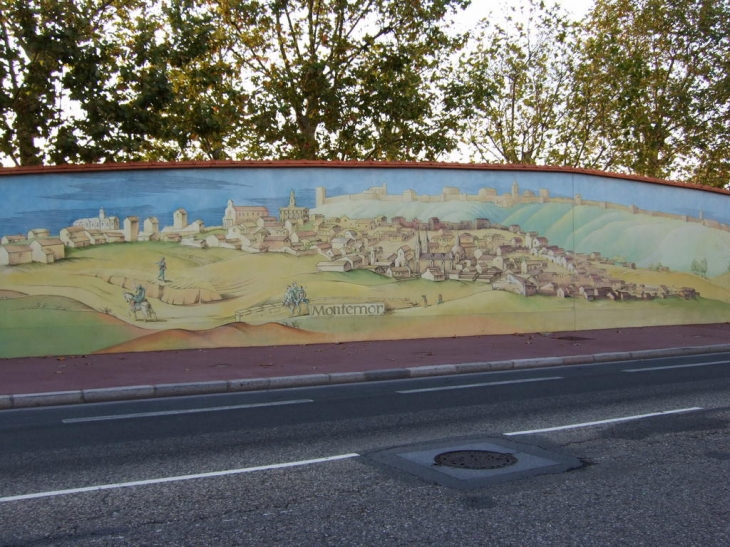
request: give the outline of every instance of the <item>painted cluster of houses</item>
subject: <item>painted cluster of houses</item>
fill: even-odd
[[[289,206],[280,208],[280,218],[270,216],[267,206],[234,207],[230,200],[223,221],[223,227],[229,230],[227,235],[213,233],[206,235],[206,227],[201,219],[189,224],[186,209],[180,208],[173,212],[173,225],[160,229],[158,218],[147,217],[141,224],[138,217],[130,216],[121,220],[115,216],[109,216],[102,207],[97,217],[76,219],[72,225],[60,230],[58,237],[52,237],[48,229],[34,229],[25,234],[8,235],[0,237],[0,265],[18,265],[33,262],[50,263],[65,257],[65,247],[82,248],[95,245],[139,241],[164,241],[197,248],[221,247],[253,252],[287,252],[293,254],[313,254],[321,250],[328,258],[327,249],[333,245],[328,244],[313,248],[309,243],[309,235],[298,228],[309,221],[309,208],[296,206],[295,197],[292,191]],[[323,238],[328,237],[326,225],[319,230]],[[334,236],[336,230],[334,226],[329,235]]]
[[[29,230],[26,234],[7,235],[0,238],[0,265],[16,265],[33,262],[43,263],[47,264],[65,258],[65,247],[74,248],[81,248],[95,245],[136,241],[169,241],[196,246],[201,246],[196,236],[206,231],[203,222],[198,220],[188,224],[186,209],[177,209],[173,214],[173,225],[160,230],[157,218],[151,217],[144,220],[141,231],[139,218],[132,216],[124,218],[121,222],[117,216],[107,216],[102,207],[98,217],[77,219],[73,225],[60,230],[58,237],[52,237],[48,229],[42,228]]]
[[[424,220],[381,216],[369,219],[332,218],[310,213],[309,208],[297,206],[293,190],[288,205],[279,209],[279,217],[271,216],[266,206],[237,206],[229,199],[221,223],[227,233],[206,233],[205,225],[199,220],[188,225],[186,210],[180,208],[173,213],[173,225],[160,230],[157,219],[152,217],[145,219],[141,231],[138,217],[126,217],[121,223],[117,217],[109,216],[101,209],[98,217],[79,219],[53,238],[45,228],[14,236],[3,236],[0,248],[0,265],[11,265],[33,262],[50,263],[65,257],[65,247],[77,247],[127,241],[168,241],[201,248],[214,247],[228,248],[252,253],[282,252],[294,255],[322,255],[322,260],[316,266],[319,272],[345,272],[362,269],[401,280],[419,278],[435,282],[454,280],[489,284],[493,290],[503,290],[526,296],[538,294],[547,296],[621,300],[675,297],[693,298],[699,295],[692,287],[673,288],[632,284],[609,276],[603,266],[610,264],[636,269],[635,263],[611,261],[596,253],[577,253],[552,245],[536,232],[522,230],[519,225],[502,226],[484,218],[448,223],[435,217]]]
[[[347,264],[353,263],[369,265],[373,263],[371,259],[376,243],[387,242],[401,245],[415,236],[415,231],[390,222],[384,217],[372,219],[327,218],[318,214],[310,215],[309,208],[296,206],[295,194],[291,192],[289,206],[280,208],[278,217],[270,215],[267,206],[235,206],[232,200],[228,201],[222,226],[228,230],[226,234],[213,234],[204,239],[207,245],[239,249],[250,252],[283,252],[295,255],[321,255],[328,260],[320,262],[320,270],[326,271],[328,262],[338,263],[332,268],[347,271]]]
[[[292,191],[289,207],[281,207],[279,217],[270,216],[267,208],[262,206],[235,206],[230,199],[222,222],[228,234],[208,236],[205,241],[211,246],[227,247],[253,252],[285,252],[296,255],[319,254],[325,259],[316,264],[319,272],[345,272],[361,269],[398,279],[420,278],[435,282],[454,280],[488,283],[494,290],[504,290],[527,296],[538,294],[550,296],[621,300],[674,297],[691,298],[699,295],[693,288],[636,285],[608,276],[604,265],[610,264],[635,269],[633,262],[618,262],[603,257],[598,253],[577,253],[554,246],[536,232],[525,232],[519,225],[503,226],[484,218],[447,223],[434,217],[427,220],[378,217],[370,219],[330,218],[316,214],[310,215],[308,209],[297,207]]]
[[[49,230],[45,229],[34,229],[25,234],[2,236],[0,240],[0,265],[17,265],[26,263],[37,262],[47,264],[65,258],[65,245],[59,238],[51,237]]]

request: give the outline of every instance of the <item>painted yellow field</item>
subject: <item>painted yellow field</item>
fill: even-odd
[[[690,286],[701,292],[701,299],[685,301],[678,298],[643,302],[591,301],[534,296],[527,298],[501,291],[493,291],[487,283],[450,281],[435,283],[420,279],[398,281],[367,271],[322,274],[315,266],[324,258],[317,256],[296,257],[278,253],[249,254],[227,249],[197,249],[169,243],[148,242],[101,246],[72,251],[68,258],[51,265],[34,264],[0,268],[0,297],[18,299],[28,295],[36,300],[7,307],[9,328],[31,330],[37,327],[73,339],[69,313],[83,313],[85,319],[77,324],[80,338],[97,322],[105,327],[94,351],[113,347],[115,351],[142,349],[170,349],[176,347],[213,347],[220,344],[243,345],[306,342],[457,336],[648,325],[719,322],[730,320],[730,274],[709,281],[690,274],[607,267],[609,275],[645,285]],[[304,287],[312,305],[342,302],[384,302],[387,310],[384,316],[356,317],[312,317],[305,312],[293,314],[281,305],[287,287],[295,282]],[[146,322],[131,317],[122,293],[137,284],[144,284],[158,320]],[[157,262],[164,256],[167,263],[166,282],[157,281]],[[243,330],[229,328],[240,310],[249,310],[237,325],[249,325]],[[211,298],[204,302],[185,297],[204,293]],[[64,310],[52,307],[58,298],[65,298]],[[271,329],[272,323],[281,323],[282,329]],[[180,304],[176,299],[196,303]],[[78,310],[68,303],[79,303]]]
[[[97,311],[107,310],[117,317],[130,321],[127,304],[123,297],[124,288],[104,279],[127,280],[129,291],[134,284],[144,284],[149,287],[162,286],[168,291],[193,291],[202,289],[215,292],[223,298],[219,301],[192,305],[173,305],[154,298],[151,288],[146,292],[159,320],[143,324],[146,329],[162,329],[179,328],[202,329],[211,328],[232,321],[236,310],[271,300],[281,300],[288,284],[299,276],[317,269],[315,257],[294,257],[270,254],[250,255],[226,249],[196,249],[173,244],[155,242],[100,246],[78,250],[66,259],[50,265],[31,264],[17,267],[0,269],[0,288],[32,295],[65,296],[83,303]],[[163,256],[167,259],[166,283],[157,281],[157,262]]]

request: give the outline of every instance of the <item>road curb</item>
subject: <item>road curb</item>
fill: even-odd
[[[566,364],[565,357],[552,357],[550,358],[536,358],[517,360],[514,361],[514,368],[518,369],[539,368],[544,367],[561,366]]]
[[[84,402],[89,403],[118,401],[151,398],[155,397],[155,386],[151,385],[145,385],[141,386],[133,386],[114,388],[103,388],[82,390]]]
[[[644,359],[730,352],[730,344],[699,346],[603,353],[587,355],[536,358],[501,361],[434,365],[369,371],[260,378],[132,386],[10,395],[0,395],[0,410],[105,402],[114,402],[127,400],[164,398],[182,396],[268,390],[417,378],[483,372],[526,369]]]
[[[26,408],[44,406],[52,406],[84,403],[83,392],[80,390],[69,391],[38,393],[11,395],[12,408]]]

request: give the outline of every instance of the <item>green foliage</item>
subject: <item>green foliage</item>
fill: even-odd
[[[242,83],[250,92],[247,107],[247,129],[252,137],[241,143],[246,157],[308,159],[432,159],[455,146],[447,131],[455,126],[457,118],[449,110],[440,107],[443,101],[439,71],[445,58],[461,44],[461,37],[449,35],[445,21],[450,13],[468,3],[464,0],[375,0],[366,2],[335,0],[280,0],[265,2],[254,0],[222,0],[213,7],[230,34],[229,48],[236,67],[248,80]]]
[[[544,3],[537,0],[531,0],[519,8],[511,8],[506,14],[504,23],[483,20],[476,34],[474,48],[461,57],[461,69],[467,73],[472,93],[473,108],[469,111],[467,130],[463,138],[480,160],[522,164],[553,163],[560,148],[561,129],[570,92],[572,67],[578,28],[558,6],[546,7]]]
[[[584,22],[573,22],[562,10],[538,0],[483,22],[468,37],[450,27],[451,16],[467,6],[470,0],[0,0],[0,160],[20,165],[149,160],[246,159],[437,160],[461,144],[472,158],[485,161],[566,165],[682,179],[715,187],[730,184],[730,0],[598,0]]]
[[[566,15],[538,0],[530,0],[526,7],[509,11],[504,24],[485,21],[470,52],[460,60],[476,104],[468,117],[468,129],[463,138],[473,156],[486,161],[567,165],[684,180],[719,187],[730,184],[730,56],[730,43],[727,38],[730,21],[730,3],[726,0],[598,0],[584,22],[572,24]],[[475,96],[486,91],[481,101]]]
[[[730,5],[727,1],[707,0],[597,0],[585,24],[570,114],[581,121],[583,138],[575,141],[573,154],[565,159],[571,164],[619,170],[655,177],[674,177],[714,186],[723,186],[730,182],[730,88],[727,84],[730,53],[727,31],[730,26]],[[584,154],[579,154],[583,143],[591,144]]]
[[[463,38],[448,29],[449,15],[468,4],[468,0],[374,0],[366,2],[339,0],[0,0],[0,22],[3,34],[0,46],[0,116],[3,126],[0,154],[18,165],[49,163],[229,158],[434,159],[457,144],[449,132],[458,124],[458,115],[443,106],[445,93],[439,70],[452,52],[463,44]]]
[[[166,100],[164,81],[156,67],[148,62],[154,38],[153,23],[145,18],[145,3],[139,0],[0,0],[0,25],[3,35],[0,51],[0,113],[3,129],[0,139],[0,152],[18,165],[116,159],[117,151],[132,153],[146,146],[147,136],[154,132],[154,123],[149,113]],[[140,68],[130,79],[135,67]]]

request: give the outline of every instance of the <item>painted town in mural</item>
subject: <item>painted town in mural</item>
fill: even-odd
[[[0,219],[0,357],[334,342],[340,341],[455,336],[730,321],[730,230],[726,195],[643,182],[572,173],[461,171],[414,169],[239,169],[22,175],[1,181],[6,198]]]

